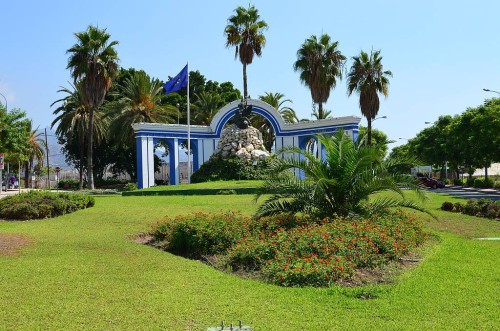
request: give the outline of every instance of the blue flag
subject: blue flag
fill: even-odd
[[[187,87],[188,79],[188,65],[186,65],[178,74],[166,83],[164,84],[165,94],[167,94],[178,91],[179,90],[184,87]]]

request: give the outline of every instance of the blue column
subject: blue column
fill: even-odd
[[[137,179],[137,185],[139,189],[145,188],[144,187],[143,177],[142,158],[142,141],[141,137],[136,137],[136,151],[137,151],[136,155],[137,169],[136,173]]]
[[[191,140],[190,144],[191,144],[192,153],[193,159],[193,172],[197,171],[199,168],[199,141],[197,140]]]
[[[178,139],[174,139],[172,140],[167,140],[167,142],[169,149],[169,175],[170,185],[175,185],[179,184],[179,171],[178,173],[179,168],[178,147]]]

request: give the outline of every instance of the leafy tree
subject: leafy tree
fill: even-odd
[[[266,39],[263,33],[268,27],[267,23],[263,20],[260,20],[260,16],[257,9],[253,5],[249,5],[248,9],[240,6],[235,9],[235,15],[230,16],[224,31],[226,35],[226,47],[235,46],[235,58],[239,57],[243,67],[244,98],[248,98],[247,79],[247,66],[253,62],[254,55],[261,56],[262,54],[262,49],[265,45]]]
[[[400,176],[396,174],[389,174],[378,150],[370,146],[361,145],[357,144],[341,131],[333,136],[324,135],[316,137],[325,148],[326,156],[324,160],[318,158],[313,154],[295,147],[285,148],[281,153],[288,154],[295,154],[282,160],[278,158],[278,165],[273,169],[274,175],[269,177],[265,182],[257,198],[263,194],[275,193],[258,208],[257,216],[262,216],[285,212],[310,214],[320,218],[331,217],[336,214],[340,215],[357,214],[368,214],[370,210],[391,207],[403,206],[423,211],[415,202],[405,200],[402,188],[409,188],[415,190],[423,198],[423,194],[416,183],[407,176]],[[371,194],[387,190],[398,193],[403,199],[387,198],[376,198],[369,203],[368,199]],[[301,180],[297,177],[283,174],[293,169],[297,169],[303,172],[306,180]]]
[[[379,130],[375,129],[376,130],[372,130],[372,146],[380,151],[382,158],[386,156],[388,148],[388,144],[395,142],[390,140],[389,140],[387,135],[383,132]],[[368,130],[367,127],[359,126],[358,137],[358,142],[363,143],[367,143],[367,134]]]
[[[303,84],[309,87],[313,102],[318,104],[318,119],[322,119],[326,118],[323,109],[323,103],[327,102],[330,95],[331,90],[336,87],[337,79],[342,79],[342,68],[346,57],[337,49],[338,45],[338,41],[332,43],[329,34],[322,34],[319,39],[314,34],[305,41],[297,52],[297,59],[293,66],[295,71],[300,71],[300,79]]]
[[[485,168],[485,178],[487,181],[488,175],[487,169],[494,162],[500,161],[500,98],[495,98],[486,101],[485,104],[475,108],[470,108],[462,115],[460,120],[464,122],[462,128],[467,126],[468,138],[465,143],[469,145],[467,149],[472,158],[471,165],[480,168]]]
[[[370,146],[372,142],[372,132],[371,123],[378,113],[380,107],[380,103],[378,95],[380,93],[387,97],[388,93],[389,80],[388,77],[392,77],[392,71],[384,71],[382,63],[382,58],[379,51],[371,51],[370,55],[363,51],[357,56],[352,57],[353,63],[348,74],[348,96],[355,92],[359,93],[359,104],[362,114],[367,118],[368,124],[368,145]]]
[[[446,129],[452,120],[452,116],[440,116],[438,120],[434,125],[423,130],[414,138],[409,141],[410,151],[420,160],[426,164],[431,165],[436,165],[442,172],[441,176],[444,177],[445,162],[449,159],[447,144],[448,146],[448,141],[446,135]]]
[[[92,156],[93,148],[94,114],[99,108],[103,104],[105,96],[112,86],[112,82],[118,72],[118,56],[114,47],[119,43],[116,41],[109,41],[111,35],[104,29],[100,29],[97,27],[89,26],[86,31],[75,33],[77,41],[71,48],[66,51],[70,54],[68,61],[67,69],[70,69],[75,84],[81,79],[83,86],[83,100],[89,110],[89,116],[87,138],[87,176],[89,189],[94,189],[93,164],[93,160]]]
[[[17,108],[11,109],[8,113],[4,106],[0,104],[0,150],[5,153],[7,158],[12,157],[22,152],[27,147],[30,136],[30,120],[26,118],[26,112],[23,111]],[[18,160],[15,157],[13,159]]]
[[[391,173],[395,173],[410,174],[412,168],[422,163],[413,156],[410,150],[410,144],[405,144],[400,146],[394,147],[388,157],[389,163],[388,171]]]

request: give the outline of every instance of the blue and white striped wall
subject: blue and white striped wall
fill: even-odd
[[[161,140],[165,140],[169,147],[170,179],[170,184],[175,185],[179,183],[179,159],[178,150],[179,144],[187,140],[188,133],[187,125],[151,123],[137,123],[132,125],[135,132],[137,151],[137,165],[138,187],[143,188],[154,186],[154,145]],[[289,124],[285,123],[282,117],[273,107],[262,101],[250,99],[248,104],[253,106],[253,112],[260,114],[268,120],[273,127],[275,134],[275,140],[274,151],[287,146],[295,146],[303,149],[304,141],[316,134],[327,133],[334,133],[341,129],[353,138],[357,140],[360,117],[352,116],[327,119]],[[236,100],[221,108],[214,117],[210,126],[191,125],[191,146],[193,154],[193,171],[195,171],[210,158],[216,148],[223,129],[229,120],[234,116],[240,101]]]

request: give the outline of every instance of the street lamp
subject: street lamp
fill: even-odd
[[[483,91],[489,92],[496,93],[500,95],[500,92],[496,91],[483,88]]]
[[[387,116],[380,116],[382,117],[377,117],[372,120],[372,122],[378,119],[387,119]]]

